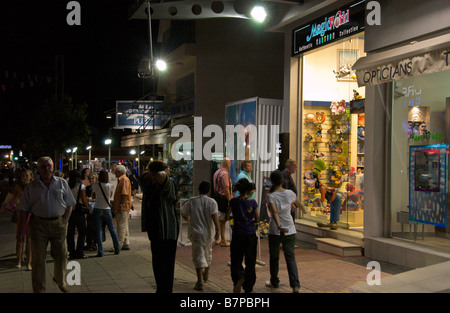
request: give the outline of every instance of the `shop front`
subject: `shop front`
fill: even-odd
[[[380,1],[384,24],[378,27],[366,27],[365,35],[367,56],[359,59],[351,68],[356,71],[358,86],[365,89],[366,134],[365,139],[366,192],[364,206],[364,236],[365,253],[367,257],[415,268],[450,260],[449,196],[449,176],[448,161],[450,138],[450,68],[449,64],[450,44],[449,22],[444,16],[450,9],[448,1],[427,1],[427,6],[413,5],[405,1]],[[415,20],[408,19],[415,15]]]
[[[355,73],[351,67],[361,57],[365,56],[364,47],[364,19],[365,5],[364,1],[356,1],[329,11],[306,23],[292,29],[291,83],[291,98],[296,97],[297,105],[291,109],[290,116],[296,116],[295,120],[291,119],[290,129],[296,140],[290,143],[296,152],[295,156],[298,166],[297,183],[300,199],[308,210],[298,222],[308,221],[317,226],[329,226],[330,222],[337,222],[333,228],[348,229],[362,232],[364,223],[365,127],[365,118],[364,105],[365,89],[358,87]],[[318,184],[326,186],[327,191],[333,194],[329,200],[324,202]],[[317,179],[321,182],[313,184],[309,182]]]

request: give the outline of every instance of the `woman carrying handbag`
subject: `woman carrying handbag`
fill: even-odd
[[[104,255],[104,251],[102,241],[102,227],[103,221],[108,228],[113,241],[114,251],[115,254],[119,254],[120,250],[120,247],[118,235],[113,223],[113,219],[111,211],[111,206],[108,199],[112,196],[113,192],[113,188],[109,181],[108,171],[102,170],[99,174],[98,179],[98,183],[92,185],[92,190],[95,197],[95,206],[93,212],[95,226],[97,245],[98,250],[97,257],[101,257]]]

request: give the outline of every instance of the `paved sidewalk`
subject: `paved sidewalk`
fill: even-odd
[[[96,252],[87,252],[89,259],[79,260],[81,273],[81,284],[70,286],[71,293],[154,293],[156,288],[153,274],[149,241],[145,233],[140,232],[140,202],[137,197],[134,202],[135,209],[130,220],[131,251],[123,251],[118,255],[106,252],[104,258],[95,258]],[[300,293],[339,293],[366,292],[371,290],[360,286],[367,286],[366,278],[370,271],[365,268],[370,260],[364,257],[341,257],[317,250],[315,246],[308,243],[298,242],[298,248],[295,249],[301,285]],[[195,294],[208,293],[231,293],[233,288],[228,264],[229,258],[229,247],[213,246],[213,257],[209,282],[204,285],[204,291],[194,291],[193,287],[196,280],[195,268],[192,263],[190,245],[179,245],[177,251],[174,287],[174,292]],[[15,269],[15,236],[14,225],[9,220],[9,215],[4,214],[0,216],[0,293],[32,293],[31,282],[31,274],[23,265],[21,269]],[[260,256],[258,260],[262,264],[256,266],[257,280],[254,289],[254,293],[291,293],[284,257],[280,255],[280,288],[274,289],[265,287],[265,283],[269,278],[269,259],[267,239],[263,238],[260,242]],[[407,273],[410,269],[381,262],[382,278],[389,278],[392,274]],[[47,292],[52,293],[59,293],[57,286],[52,282],[53,262],[49,255],[47,267]],[[107,239],[104,244],[105,252],[113,246],[110,236],[107,230]],[[187,224],[184,224],[182,240],[187,243],[186,232]]]

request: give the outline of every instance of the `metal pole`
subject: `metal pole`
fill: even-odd
[[[108,170],[110,170],[111,156],[111,147],[109,144],[108,149]]]
[[[89,166],[89,168],[92,172],[93,170],[93,169],[91,165],[91,149],[93,148],[90,148],[89,151],[89,164],[88,162]]]
[[[149,36],[149,52],[150,62],[150,66],[152,66],[153,59],[152,42],[152,35],[151,18],[151,14],[150,1],[147,2],[148,14],[148,18]],[[153,75],[153,70],[151,67],[152,73]]]

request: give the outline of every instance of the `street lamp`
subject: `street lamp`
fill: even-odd
[[[107,138],[104,143],[106,144],[104,145],[108,145],[108,170],[110,170],[111,154],[111,146],[112,140],[109,138]]]
[[[90,145],[86,147],[86,150],[90,151],[89,152],[89,159],[88,159],[89,161],[88,166],[89,164],[89,168],[92,172],[93,169],[91,167],[91,150],[92,146]]]
[[[75,160],[74,158],[75,162],[75,169],[79,168],[78,167],[77,160],[77,147],[74,147],[72,150],[72,159],[73,157],[73,153],[75,153]]]

